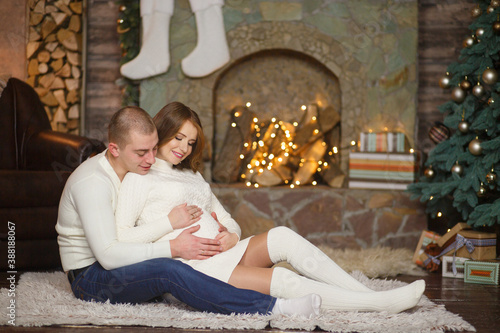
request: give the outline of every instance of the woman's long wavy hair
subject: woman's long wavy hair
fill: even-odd
[[[181,169],[189,168],[194,172],[199,170],[202,163],[202,158],[205,141],[201,123],[197,113],[185,105],[179,102],[171,102],[162,108],[153,119],[158,132],[159,141],[158,146],[161,147],[175,138],[175,137],[185,122],[189,121],[194,125],[198,132],[196,141],[193,146],[192,153],[180,163],[174,167]]]

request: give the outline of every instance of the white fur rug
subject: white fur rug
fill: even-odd
[[[333,332],[433,332],[456,331],[476,331],[473,327],[459,316],[447,311],[443,305],[437,305],[424,296],[416,307],[408,311],[394,315],[385,313],[363,313],[336,311],[323,311],[319,317],[308,319],[301,317],[246,315],[221,315],[199,312],[180,304],[157,303],[134,305],[119,305],[86,302],[76,299],[71,292],[66,276],[63,272],[43,273],[32,272],[21,275],[15,291],[15,298],[9,295],[9,290],[4,288],[0,292],[0,306],[5,312],[13,298],[15,302],[15,326],[85,325],[93,325],[171,327],[193,329],[197,328],[216,329],[263,329],[270,327],[283,330],[292,329],[312,331],[316,328]],[[368,278],[360,272],[355,272],[351,275],[375,290],[384,290],[406,285],[403,282]],[[1,316],[0,325],[9,325],[8,313]]]
[[[383,277],[392,277],[400,274],[416,276],[422,276],[427,275],[427,272],[415,264],[412,260],[414,252],[406,248],[402,248],[378,247],[366,249],[335,249],[325,246],[318,247],[341,267],[348,272],[359,271],[368,277],[372,278]]]

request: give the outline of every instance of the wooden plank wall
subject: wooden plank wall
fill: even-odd
[[[445,117],[437,110],[438,106],[450,100],[450,90],[443,90],[438,83],[440,78],[444,75],[449,64],[458,60],[464,38],[471,33],[468,27],[472,22],[471,10],[474,6],[473,0],[419,0],[419,36],[418,40],[419,64],[419,78],[417,134],[416,142],[420,143],[419,149],[427,152],[436,145],[428,137],[429,129],[433,126],[435,121],[442,121]]]
[[[116,82],[120,77],[119,68],[121,52],[117,30],[117,22],[119,10],[115,0],[88,0],[87,53],[87,77],[86,98],[85,123],[85,135],[96,138],[107,142],[107,124],[112,114],[120,108],[122,103],[122,96],[121,91]]]
[[[417,142],[421,143],[420,149],[427,152],[436,145],[428,138],[428,131],[435,121],[443,120],[443,115],[436,109],[439,105],[449,100],[449,91],[443,91],[438,84],[438,80],[445,72],[448,65],[457,59],[462,46],[462,41],[469,33],[468,25],[473,21],[470,12],[474,5],[473,0],[419,0],[419,81]],[[121,90],[116,84],[116,80],[120,78],[119,70],[120,50],[116,25],[119,10],[117,4],[111,0],[88,0],[87,89],[87,101],[85,119],[85,127],[87,135],[106,140],[107,123],[111,115],[121,107]]]

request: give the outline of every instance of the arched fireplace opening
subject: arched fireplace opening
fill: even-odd
[[[223,183],[243,182],[250,186],[262,186],[285,185],[291,186],[325,184],[335,187],[341,187],[344,178],[339,166],[340,162],[341,124],[341,92],[338,78],[325,66],[313,57],[297,51],[282,49],[272,49],[257,52],[246,56],[236,61],[219,75],[214,85],[213,98],[213,147],[212,176],[214,182]]]

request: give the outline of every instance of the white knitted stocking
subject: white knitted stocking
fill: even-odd
[[[282,261],[286,261],[296,270],[301,274],[311,279],[350,290],[357,291],[372,292],[372,290],[354,278],[339,266],[325,254],[315,246],[292,230],[286,227],[277,227],[269,230],[267,241],[269,255],[272,262],[277,263]]]
[[[273,272],[270,289],[271,296],[283,298],[295,298],[310,294],[317,294],[321,296],[322,302],[321,308],[326,309],[349,311],[386,311],[390,313],[397,313],[413,307],[417,304],[421,297],[425,288],[425,282],[421,280],[416,281],[406,286],[386,291],[372,292],[365,292],[348,290],[309,279],[299,275],[283,267],[276,267]]]
[[[167,71],[170,65],[169,44],[169,31],[170,19],[173,13],[174,5],[174,0],[141,0],[140,4],[142,24],[142,43],[140,53],[133,59],[120,67],[120,71],[122,75],[130,79],[139,80],[154,76],[163,73]]]
[[[197,30],[197,44],[194,50],[186,57],[181,61],[181,67],[184,74],[190,77],[203,77],[208,75],[225,65],[229,61],[230,57],[229,51],[227,43],[222,12],[223,0],[190,0],[191,8],[195,15]]]

